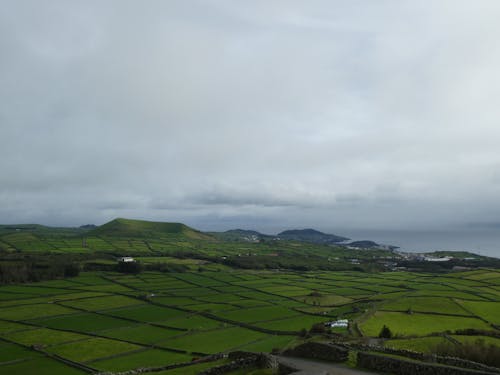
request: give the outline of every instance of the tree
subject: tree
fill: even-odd
[[[379,334],[379,338],[391,338],[393,334],[392,333],[390,329],[385,325],[384,325]]]

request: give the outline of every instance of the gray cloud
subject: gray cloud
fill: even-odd
[[[45,1],[4,1],[0,17],[0,222],[40,222],[50,224],[101,223],[116,216],[183,221],[209,227],[248,223],[268,227],[288,225],[363,227],[445,226],[460,223],[498,221],[499,165],[500,72],[499,19],[500,5],[497,1],[421,1],[271,1],[240,2],[228,1],[146,1]]]

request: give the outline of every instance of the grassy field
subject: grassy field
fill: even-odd
[[[377,337],[383,325],[387,325],[397,337],[385,342],[388,347],[427,351],[445,338],[430,334],[447,333],[458,342],[480,338],[497,345],[500,339],[486,336],[461,336],[456,331],[471,329],[500,334],[495,324],[500,324],[500,295],[485,291],[497,287],[500,272],[490,270],[456,273],[437,277],[427,274],[398,272],[370,274],[350,271],[328,272],[289,272],[225,270],[177,273],[146,272],[136,276],[107,272],[86,272],[72,279],[0,287],[0,374],[26,374],[29,368],[43,366],[42,374],[78,374],[85,373],[42,353],[51,353],[99,371],[124,371],[140,367],[159,366],[190,361],[202,355],[239,349],[259,352],[286,347],[297,341],[301,330],[308,330],[315,324],[347,317],[351,328],[338,330],[348,340],[356,340],[358,336]],[[189,374],[208,365],[204,364],[166,371],[159,374]]]

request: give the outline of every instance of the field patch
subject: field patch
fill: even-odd
[[[128,321],[111,317],[89,313],[79,313],[61,317],[31,320],[31,322],[38,325],[50,328],[59,329],[80,331],[81,332],[95,332],[106,329],[117,328],[133,324]]]
[[[460,304],[466,309],[472,312],[473,314],[482,318],[493,324],[500,324],[500,302],[487,302],[465,301],[459,301]]]
[[[150,349],[126,355],[122,355],[114,358],[96,361],[92,362],[91,365],[101,370],[117,372],[143,367],[156,367],[180,363],[188,362],[192,360],[192,357],[184,354],[155,349]]]
[[[15,375],[19,375],[34,374],[33,370],[36,369],[36,375],[83,375],[87,373],[46,357],[38,356],[24,361],[1,366],[0,371],[2,374]]]
[[[217,313],[217,316],[236,321],[249,323],[253,322],[275,320],[298,315],[298,313],[285,308],[280,306],[270,306],[268,307],[254,308],[234,310],[225,312],[221,312]]]
[[[462,307],[452,300],[440,297],[409,297],[405,298],[401,298],[390,301],[381,306],[383,310],[389,310],[407,312],[405,311],[422,312],[430,312],[447,314],[468,315],[472,315],[467,311],[462,308]]]
[[[53,304],[36,304],[34,305],[26,305],[9,307],[0,309],[0,319],[6,319],[22,321],[40,317],[45,317],[59,315],[71,314],[75,313],[75,310],[61,306]]]
[[[185,350],[189,352],[198,352],[210,354],[229,350],[262,338],[266,337],[267,334],[238,327],[217,330],[184,335],[169,339],[162,343],[167,347]]]
[[[388,340],[383,344],[387,347],[397,349],[401,349],[415,351],[425,353],[433,353],[437,345],[445,342],[450,344],[450,341],[440,336],[430,336],[432,337],[427,337],[408,339],[400,339]]]
[[[310,305],[321,306],[331,306],[344,304],[348,303],[352,301],[352,299],[346,297],[333,294],[325,294],[317,292],[314,292],[304,296],[295,297],[296,300]]]
[[[66,342],[88,339],[89,336],[74,333],[43,328],[26,330],[15,332],[5,335],[6,338],[21,344],[29,346],[31,345],[44,346],[58,344]]]
[[[119,309],[117,310],[108,310],[106,313],[114,316],[146,322],[154,322],[161,321],[174,318],[186,313],[166,307],[162,307],[154,305],[146,304],[143,305]]]
[[[360,325],[360,328],[365,335],[373,337],[377,337],[384,325],[390,328],[393,334],[424,336],[433,333],[471,328],[476,329],[490,330],[489,325],[478,319],[472,318],[440,315],[424,314],[416,313],[412,314],[393,312],[377,311],[366,321]]]
[[[70,301],[62,302],[63,306],[73,307],[90,311],[97,311],[101,310],[117,308],[133,305],[143,304],[145,303],[137,299],[123,296],[119,295],[113,295],[109,296],[92,298],[88,298]]]
[[[285,319],[276,320],[269,322],[263,322],[255,324],[260,327],[280,331],[299,331],[303,329],[309,330],[314,324],[330,320],[327,317],[303,315]]]
[[[71,360],[79,362],[85,362],[99,358],[111,356],[120,353],[143,349],[141,348],[143,347],[125,342],[101,338],[92,338],[90,339],[73,343],[60,345],[49,348],[50,352]]]
[[[173,330],[145,324],[137,324],[137,325],[102,331],[99,334],[107,337],[146,344],[152,344],[183,333],[183,331]]]

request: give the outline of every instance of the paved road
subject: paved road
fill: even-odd
[[[375,373],[350,368],[340,364],[324,362],[292,357],[277,356],[278,360],[282,363],[291,367],[299,369],[299,371],[292,374],[294,375],[374,375]]]

